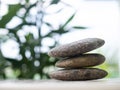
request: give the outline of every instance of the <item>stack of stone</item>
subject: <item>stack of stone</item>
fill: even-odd
[[[105,57],[103,55],[95,53],[87,53],[86,55],[86,52],[88,52],[92,50],[96,49],[100,47],[105,43],[104,40],[96,38],[88,38],[86,39],[80,40],[72,43],[56,47],[50,50],[49,55],[50,56],[58,58],[60,58],[62,59],[57,62],[56,62],[55,66],[62,68],[64,68],[65,69],[61,69],[57,71],[50,73],[49,76],[54,79],[70,81],[88,80],[100,79],[106,76],[107,74],[107,72],[103,70],[96,68],[91,68],[92,66],[96,66],[101,64],[105,61]]]

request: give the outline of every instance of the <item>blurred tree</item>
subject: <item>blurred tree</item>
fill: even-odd
[[[59,25],[59,26],[56,30],[51,22],[48,22],[45,18],[50,15],[46,10],[52,5],[56,5],[60,3],[62,3],[62,1],[58,0],[50,0],[52,1],[46,0],[40,0],[36,1],[33,3],[30,2],[30,0],[19,0],[22,1],[17,4],[9,5],[8,3],[8,13],[1,17],[0,22],[0,28],[8,30],[10,32],[5,36],[0,36],[0,44],[6,42],[6,41],[11,39],[18,43],[19,47],[19,53],[18,57],[20,58],[10,58],[5,56],[4,57],[0,49],[0,78],[6,79],[7,77],[5,70],[5,69],[9,67],[12,68],[12,69],[16,76],[16,78],[23,79],[33,79],[36,74],[40,76],[41,79],[45,78],[49,78],[48,74],[43,70],[50,67],[54,65],[56,61],[57,60],[53,58],[49,58],[48,54],[47,56],[47,51],[51,48],[55,46],[58,42],[58,40],[59,36],[65,33],[69,32],[69,30],[74,29],[85,29],[85,27],[78,26],[74,26],[67,28],[67,26],[75,16],[75,13],[69,17],[67,21],[65,21],[65,23]],[[44,52],[42,49],[45,47],[42,43],[45,39],[49,39],[54,41],[54,44],[46,47],[48,50]],[[15,26],[9,27],[8,25],[14,18],[18,18],[19,19],[21,23],[17,24],[18,23],[14,22]],[[30,11],[34,9],[38,12],[36,14],[32,15]],[[43,28],[46,27],[49,31],[44,35],[43,36],[42,32],[47,29]],[[65,8],[62,8],[56,12],[55,12],[52,14],[59,13]],[[35,30],[37,30],[37,34],[39,35],[34,34]],[[30,28],[36,29],[32,32]],[[24,33],[21,37],[21,34],[20,33]],[[55,35],[56,36],[58,36],[57,40],[56,38]],[[64,3],[64,5],[68,5],[66,4]],[[4,39],[6,38],[6,40],[5,41]]]

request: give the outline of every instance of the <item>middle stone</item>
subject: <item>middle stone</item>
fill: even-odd
[[[55,66],[62,68],[76,68],[87,67],[94,66],[102,64],[105,60],[105,57],[103,55],[99,54],[84,54],[77,56],[68,58],[66,59],[60,60],[56,62]]]

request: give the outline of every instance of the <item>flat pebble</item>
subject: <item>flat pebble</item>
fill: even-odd
[[[57,61],[55,65],[56,66],[62,68],[76,68],[87,67],[94,66],[102,64],[105,60],[105,57],[103,55],[99,54],[84,54],[74,57],[69,58]]]
[[[77,41],[67,44],[56,47],[52,49],[48,52],[48,55],[54,57],[64,57],[62,58],[66,57],[69,57],[81,54],[91,51],[100,47],[105,43],[105,41],[101,39],[97,38],[89,38],[85,39]]]
[[[94,68],[83,68],[81,69],[73,69],[69,70],[71,69],[66,69],[60,70],[53,72],[50,74],[48,75],[53,79],[61,80],[68,81],[79,81],[92,80],[104,78],[106,76],[107,76],[108,73],[105,71],[100,69]]]

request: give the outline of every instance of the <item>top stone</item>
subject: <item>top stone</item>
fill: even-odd
[[[102,46],[103,44],[104,46],[105,41],[101,39],[97,38],[89,38],[85,39],[77,41],[67,44],[56,47],[52,49],[48,52],[48,55],[54,57],[64,57],[62,58],[66,57],[69,57],[74,56],[85,53],[98,48]]]

